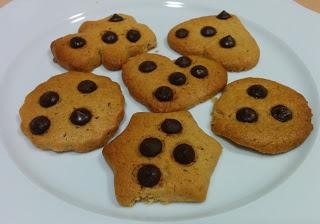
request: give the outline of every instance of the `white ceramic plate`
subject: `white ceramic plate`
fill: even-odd
[[[209,217],[213,219],[216,215],[234,210],[267,194],[288,179],[304,161],[313,149],[319,127],[318,117],[313,118],[314,130],[306,141],[296,149],[288,153],[275,156],[266,156],[243,150],[237,146],[213,134],[210,129],[212,104],[210,100],[197,106],[190,110],[200,126],[205,132],[218,140],[223,145],[224,151],[211,180],[207,200],[203,203],[176,203],[168,205],[155,204],[149,205],[138,203],[132,208],[123,208],[118,205],[114,195],[112,169],[105,163],[100,150],[85,154],[69,153],[60,154],[41,151],[34,147],[22,133],[19,128],[20,121],[18,111],[23,102],[25,96],[40,83],[55,75],[65,71],[52,61],[52,56],[49,48],[51,41],[63,35],[76,32],[80,24],[86,20],[95,20],[117,12],[133,15],[139,22],[147,24],[157,35],[158,47],[152,51],[174,58],[179,56],[168,47],[166,40],[167,32],[176,24],[194,17],[219,13],[221,9],[203,4],[194,3],[186,5],[182,2],[168,1],[163,4],[150,3],[143,6],[129,2],[120,8],[114,7],[99,9],[93,7],[81,12],[76,12],[49,24],[46,29],[40,30],[31,41],[25,42],[24,46],[1,76],[0,83],[0,105],[6,105],[1,109],[0,124],[0,146],[8,152],[10,158],[23,174],[34,183],[61,200],[90,212],[105,216],[106,220],[111,217],[130,220],[167,221],[178,221]],[[304,64],[288,45],[269,31],[249,20],[244,15],[238,14],[242,21],[258,42],[261,52],[260,62],[255,68],[249,71],[240,73],[229,73],[229,82],[238,79],[250,76],[255,77],[261,77],[277,81],[293,88],[304,95],[309,102],[314,114],[319,114],[319,98],[315,81]],[[94,73],[108,76],[120,84],[126,100],[125,117],[117,133],[118,134],[126,127],[132,114],[139,111],[147,111],[147,109],[132,98],[121,79],[121,72],[111,72],[99,66]]]

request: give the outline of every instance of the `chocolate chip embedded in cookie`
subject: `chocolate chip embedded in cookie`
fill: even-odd
[[[161,130],[166,133],[168,134],[172,134],[179,133],[182,131],[182,126],[180,122],[178,120],[174,119],[165,119],[161,124]]]
[[[124,82],[127,86],[130,93],[135,99],[148,107],[155,112],[167,112],[183,110],[187,109],[210,98],[223,89],[227,82],[227,74],[225,70],[221,65],[214,61],[209,59],[197,56],[183,56],[173,61],[164,56],[156,54],[145,53],[131,58],[123,67],[122,75]]]
[[[175,161],[181,164],[189,164],[195,161],[195,154],[194,150],[192,146],[187,144],[181,144],[177,146],[176,146],[173,152],[173,154]]]
[[[186,82],[186,77],[183,73],[179,72],[175,72],[171,73],[169,77],[168,78],[168,79],[171,84],[179,86],[185,84]]]
[[[108,20],[108,21],[113,22],[120,22],[124,20],[125,19],[121,16],[117,14],[113,14]]]
[[[255,110],[252,109],[248,107],[245,107],[238,110],[237,110],[236,114],[236,118],[238,121],[250,123],[256,122],[258,119],[258,115]]]
[[[21,128],[23,132],[32,142],[36,147],[46,150],[51,150],[59,152],[68,151],[87,152],[102,147],[117,129],[124,113],[124,100],[119,85],[112,81],[107,77],[95,75],[91,73],[73,72],[67,72],[53,77],[38,86],[30,93],[26,97],[24,103],[20,109],[21,124]]]
[[[167,38],[169,46],[174,50],[183,55],[195,55],[204,56],[217,61],[223,65],[228,71],[239,71],[248,70],[254,67],[259,62],[260,51],[256,42],[249,32],[246,29],[237,16],[229,14],[225,11],[223,11],[217,15],[214,15],[196,18],[180,23],[171,29]]]
[[[224,9],[223,11],[219,13],[216,17],[221,20],[226,20],[232,17],[231,16],[228,12],[227,13]]]
[[[80,27],[78,33],[65,36],[55,40],[51,44],[51,50],[54,57],[54,61],[67,70],[86,71],[90,71],[102,64],[108,69],[113,70],[119,70],[129,57],[148,51],[156,46],[156,39],[155,35],[150,28],[143,24],[138,23],[133,17],[122,14],[114,14],[101,20],[84,22]]]
[[[159,154],[162,150],[162,141],[157,138],[149,137],[151,138],[147,138],[142,141],[139,148],[140,149],[140,153],[144,156],[149,157],[154,157]]]
[[[274,154],[286,152],[296,147],[304,141],[309,135],[313,128],[311,121],[312,113],[305,98],[300,94],[291,88],[270,80],[259,78],[245,78],[233,82],[227,85],[222,95],[216,102],[214,106],[212,125],[212,130],[217,134],[225,137],[238,144],[266,154]]]
[[[29,125],[29,129],[32,134],[36,135],[40,135],[46,132],[49,128],[51,123],[49,119],[45,116],[37,116],[30,121]]]
[[[231,35],[227,35],[229,36],[226,36],[220,39],[219,43],[222,48],[232,48],[236,46],[236,41]]]
[[[137,177],[138,180],[140,185],[144,187],[148,187],[150,188],[158,184],[160,180],[161,176],[161,172],[160,169],[155,166],[151,164],[147,165],[144,165],[140,168],[138,172]]]
[[[133,115],[126,129],[110,143],[104,147],[103,154],[108,163],[112,168],[114,172],[114,181],[116,198],[121,206],[131,206],[140,201],[147,202],[160,202],[164,203],[177,202],[201,202],[205,200],[211,175],[217,163],[221,153],[221,148],[220,144],[201,130],[189,112],[183,111],[178,112],[166,113],[153,113],[141,112]]]
[[[39,104],[43,107],[50,107],[54,105],[59,101],[59,97],[58,93],[57,93],[53,91],[48,91],[44,93],[43,93],[39,99]]]

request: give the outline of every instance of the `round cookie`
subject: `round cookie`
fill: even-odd
[[[141,201],[149,203],[154,202],[168,203],[173,202],[201,202],[205,200],[211,175],[217,163],[221,153],[221,148],[220,144],[201,130],[189,112],[185,111],[165,113],[155,113],[145,112],[135,113],[132,117],[126,129],[110,143],[105,146],[103,150],[103,154],[106,160],[113,170],[114,174],[114,181],[116,198],[121,206],[132,206],[136,202]]]
[[[70,34],[55,40],[51,43],[51,50],[54,57],[54,61],[67,70],[86,71],[90,71],[102,64],[109,70],[119,70],[129,57],[148,51],[156,46],[156,37],[152,30],[145,25],[139,23],[131,16],[123,14],[114,14],[112,15],[97,21],[87,21],[82,24],[79,29],[79,32],[75,34]]]
[[[102,147],[117,129],[124,115],[124,99],[118,84],[112,81],[107,77],[95,75],[91,73],[73,72],[67,72],[53,77],[36,87],[32,92],[27,95],[23,104],[20,110],[21,124],[21,128],[23,132],[32,142],[36,147],[46,150],[52,150],[58,152],[68,151],[87,152]]]
[[[296,147],[306,139],[314,127],[311,122],[312,114],[307,102],[303,96],[291,88],[270,80],[259,78],[245,78],[228,84],[222,95],[215,103],[213,112],[212,129],[214,133],[225,137],[238,144],[266,154],[276,154],[286,152]]]
[[[227,74],[224,68],[216,62],[199,56],[183,56],[173,61],[164,56],[156,54],[145,53],[131,58],[123,67],[122,75],[124,82],[127,86],[130,93],[135,99],[148,107],[154,112],[168,112],[185,110],[195,105],[208,99],[223,89],[227,82]]]
[[[246,29],[237,16],[223,11],[220,13],[221,14],[196,18],[180,23],[171,29],[168,34],[167,39],[169,46],[174,50],[183,55],[195,55],[204,56],[215,60],[220,63],[229,71],[239,71],[248,70],[254,67],[258,63],[260,55],[260,50],[255,40],[252,36]]]

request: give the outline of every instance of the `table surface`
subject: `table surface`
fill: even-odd
[[[270,193],[256,201],[231,212],[221,214],[214,217],[215,223],[232,223],[232,220],[245,220],[245,224],[256,223],[308,223],[320,223],[320,183],[319,166],[320,150],[315,148],[310,153],[300,168],[284,183]],[[211,0],[210,4],[214,3],[216,8],[221,8],[238,13],[261,25],[272,32],[287,43],[303,61],[314,77],[320,74],[319,60],[320,56],[320,14],[302,7],[294,1],[286,0],[270,0],[266,1],[242,0],[235,1],[231,0],[218,1]],[[4,158],[0,164],[0,176],[1,180],[0,191],[1,201],[7,203],[0,203],[1,223],[79,223],[106,223],[105,217],[82,210],[59,200],[34,184],[18,170],[5,151],[0,148],[0,156]],[[9,36],[14,32],[20,36],[12,36],[12,43],[6,43],[0,42],[0,60],[3,65],[9,65],[14,59],[20,50],[12,50],[10,45],[15,43],[15,49],[21,49],[25,46],[19,43],[19,37],[27,38],[29,42],[36,37],[36,33],[24,36],[25,28],[19,33],[16,26],[23,27],[29,26],[37,30],[44,29],[46,17],[62,18],[67,16],[59,8],[63,4],[63,0],[47,1],[32,1],[14,0],[4,6],[0,9],[0,21],[7,21],[2,24],[2,35]],[[70,13],[87,9],[92,1],[75,1],[74,8],[70,9]],[[23,9],[27,10],[23,18],[12,13],[13,9]],[[272,12],[273,20],[267,23],[262,23],[264,17],[270,17]],[[250,3],[252,7],[245,8],[241,6],[243,2]],[[7,66],[0,66],[0,75],[6,71]],[[102,6],[107,6],[106,1],[94,1]],[[208,219],[200,219],[196,223],[209,223]],[[110,218],[111,223],[121,223],[120,220]],[[320,78],[315,79],[316,85],[320,87]],[[45,6],[49,8],[48,12],[40,11]],[[0,6],[7,1],[0,0]],[[31,195],[39,195],[35,200]],[[193,223],[194,221],[184,221],[184,223]],[[302,4],[309,1],[301,0]],[[280,9],[286,8],[285,13]],[[11,169],[10,174],[6,171]],[[300,182],[295,181],[297,178]]]

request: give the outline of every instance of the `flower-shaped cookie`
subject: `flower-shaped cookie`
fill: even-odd
[[[168,42],[171,48],[184,55],[201,55],[215,60],[219,62],[229,71],[237,71],[248,70],[254,67],[258,62],[260,54],[259,48],[256,42],[237,17],[226,12],[222,11],[218,16],[208,16],[196,18],[187,21],[179,24],[172,28],[168,34]]]
[[[51,45],[51,50],[54,57],[54,61],[63,67],[68,70],[89,71],[102,64],[109,70],[119,70],[129,57],[148,51],[156,46],[156,39],[155,35],[146,25],[138,23],[133,17],[122,14],[115,14],[100,20],[84,22],[80,27],[78,33],[65,36],[53,41]]]
[[[169,112],[183,110],[187,109],[201,102],[206,100],[224,88],[227,82],[227,74],[224,68],[218,63],[212,60],[198,56],[183,56],[173,61],[166,57],[156,54],[145,53],[131,58],[128,61],[123,67],[122,77],[130,92],[137,100],[148,107],[155,112]]]
[[[87,152],[103,146],[117,129],[123,117],[124,111],[124,99],[118,84],[110,80],[108,77],[95,75],[91,73],[75,72],[67,72],[53,77],[38,86],[30,93],[26,97],[24,103],[20,109],[21,124],[21,128],[24,134],[31,140],[33,144],[42,149],[60,152],[65,151]]]
[[[178,112],[166,113],[159,113],[141,112],[133,115],[126,129],[110,143],[103,148],[103,155],[112,168],[114,173],[114,181],[116,198],[122,206],[131,206],[137,201],[166,203],[173,202],[201,202],[205,200],[211,175],[217,163],[221,153],[221,148],[220,144],[201,130],[189,112],[183,111]]]

